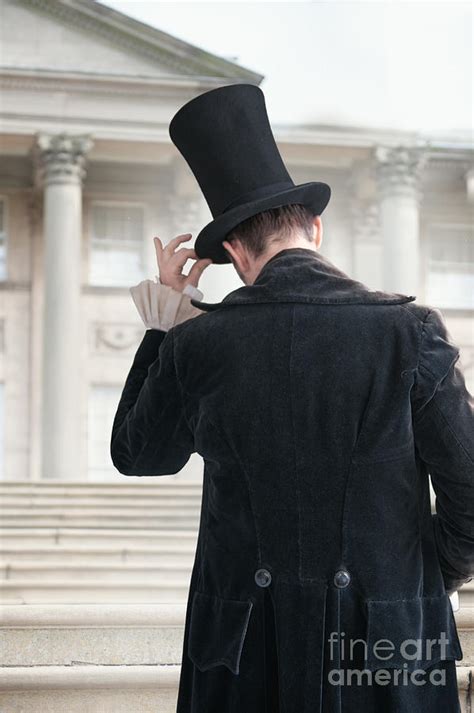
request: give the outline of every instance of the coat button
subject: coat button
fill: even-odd
[[[271,575],[269,571],[265,569],[258,569],[255,573],[255,581],[259,587],[266,587],[270,585],[272,579]]]
[[[350,582],[351,578],[349,574],[346,570],[342,569],[336,572],[334,578],[334,582],[335,586],[339,588],[343,588],[347,586]]]

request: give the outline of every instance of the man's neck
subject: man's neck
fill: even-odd
[[[300,240],[289,242],[273,244],[265,253],[252,262],[251,269],[240,279],[243,279],[244,284],[249,285],[253,284],[256,278],[265,264],[275,255],[284,249],[295,248],[303,248],[317,252],[315,245],[307,240]]]

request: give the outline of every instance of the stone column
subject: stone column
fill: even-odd
[[[82,359],[81,283],[82,185],[85,173],[84,168],[85,156],[94,143],[89,136],[72,136],[62,133],[57,135],[39,134],[35,148],[36,156],[37,179],[44,187],[44,301],[43,314],[41,428],[41,477],[45,479],[74,479],[80,477],[78,470],[81,459],[81,391],[83,382],[81,378]]]
[[[378,146],[375,151],[375,162],[380,222],[383,246],[383,290],[418,295],[420,283],[420,271],[419,220],[421,193],[421,173],[425,163],[426,153],[424,147],[410,147],[400,146],[394,147]]]

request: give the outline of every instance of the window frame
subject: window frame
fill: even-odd
[[[129,284],[115,283],[110,284],[91,281],[91,270],[94,241],[94,222],[93,215],[95,206],[99,206],[123,208],[129,207],[134,208],[141,208],[143,217],[143,232],[140,245],[141,246],[140,255],[142,274],[142,280],[148,267],[147,260],[147,252],[145,246],[145,236],[148,234],[150,225],[150,205],[145,201],[138,201],[103,198],[94,198],[89,200],[87,212],[87,245],[86,284],[91,287],[96,288],[125,288]]]
[[[470,312],[473,308],[468,304],[450,304],[436,298],[430,294],[430,279],[433,272],[432,248],[434,241],[432,237],[433,232],[438,229],[445,231],[455,231],[457,232],[466,231],[469,236],[472,230],[472,224],[465,220],[457,221],[450,219],[443,220],[439,218],[427,221],[424,228],[423,254],[425,259],[423,260],[424,274],[424,291],[425,299],[429,302],[434,302],[444,310],[459,311],[466,311]],[[437,261],[441,265],[463,265],[463,263],[448,261],[445,262]],[[474,261],[466,264],[466,274],[472,274],[467,265],[473,265],[472,275],[474,274]],[[455,271],[450,271],[446,268],[446,274],[455,275]]]

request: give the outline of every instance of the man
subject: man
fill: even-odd
[[[160,282],[136,300],[148,327],[128,375],[113,425],[110,454],[117,469],[125,475],[165,475],[179,472],[194,451],[204,460],[202,513],[187,605],[177,713],[459,713],[455,662],[463,657],[449,597],[474,575],[474,404],[459,364],[459,355],[438,309],[414,303],[416,297],[373,290],[343,272],[320,252],[323,233],[321,211],[311,199],[291,200],[300,187],[286,185],[286,203],[281,203],[282,182],[267,176],[265,184],[244,191],[241,179],[230,206],[212,202],[214,221],[199,234],[194,249],[176,248],[191,236],[178,236],[165,247],[156,240]],[[211,258],[213,262],[231,261],[245,284],[214,305],[196,300],[197,281]],[[437,496],[435,515],[430,512],[429,474]],[[181,272],[188,258],[197,260],[187,277]],[[205,114],[205,94],[193,106]],[[194,165],[207,194],[211,191]],[[152,309],[155,296],[161,309]]]

